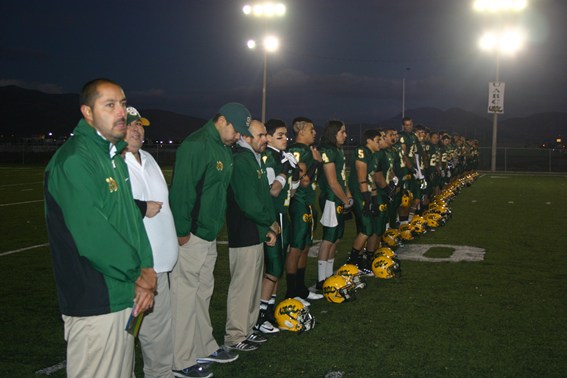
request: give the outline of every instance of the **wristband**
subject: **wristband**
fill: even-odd
[[[275,181],[278,181],[282,186],[282,188],[285,187],[286,183],[286,179],[279,175],[275,177]]]
[[[300,185],[300,181],[299,180],[297,181],[293,181],[291,182],[291,186],[290,186],[292,190],[296,190],[299,186]]]

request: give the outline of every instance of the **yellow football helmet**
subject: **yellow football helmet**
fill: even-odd
[[[396,229],[391,228],[387,230],[386,230],[382,236],[382,240],[388,247],[393,248],[400,246],[400,235],[398,231]]]
[[[315,327],[315,318],[309,313],[309,309],[303,305],[300,301],[292,298],[288,298],[280,302],[275,309],[275,318],[280,329],[301,333]]]
[[[398,230],[401,236],[402,240],[407,241],[413,240],[414,238],[412,230],[412,226],[409,224],[403,224],[402,226],[401,224]]]
[[[324,281],[323,286],[323,293],[327,301],[334,303],[340,303],[351,300],[355,299],[355,289],[354,284],[346,279],[342,276],[338,275],[332,275]]]
[[[383,279],[388,279],[400,277],[401,273],[400,265],[388,257],[384,256],[379,256],[373,260],[372,265],[372,270],[375,277]]]
[[[403,193],[400,206],[406,208],[410,207],[413,201],[413,193],[410,191],[406,189]]]
[[[384,256],[388,257],[396,262],[398,262],[398,257],[397,255],[391,248],[387,247],[382,247],[378,249],[374,252],[373,260],[374,259],[378,257],[383,256]]]
[[[343,277],[354,284],[355,289],[361,289],[366,287],[366,283],[362,277],[362,273],[356,265],[352,264],[344,264],[337,270],[336,274]]]

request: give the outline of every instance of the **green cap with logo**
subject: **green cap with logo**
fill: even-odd
[[[247,108],[243,105],[239,103],[227,103],[220,108],[219,113],[225,117],[228,122],[232,124],[236,131],[243,135],[249,136],[253,136],[249,130],[250,125],[252,118],[250,113]]]

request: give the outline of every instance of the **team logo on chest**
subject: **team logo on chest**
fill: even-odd
[[[216,169],[219,171],[223,171],[224,167],[223,163],[221,162],[223,161],[217,161],[216,164]]]
[[[112,177],[105,178],[108,185],[110,193],[118,191],[118,186],[116,182]]]

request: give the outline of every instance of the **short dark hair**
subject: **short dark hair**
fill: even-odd
[[[417,131],[425,131],[425,126],[421,124],[418,124],[414,126],[414,130]]]
[[[344,124],[341,120],[329,120],[323,132],[320,143],[322,145],[329,145],[337,147],[337,141],[336,136]]]
[[[301,116],[293,119],[292,124],[293,129],[295,134],[298,134],[305,126],[305,124],[309,123],[313,124],[312,120],[306,117],[301,117]]]
[[[273,135],[276,129],[281,128],[286,128],[287,130],[287,127],[284,121],[279,119],[270,119],[265,123],[266,131],[268,135]]]
[[[408,116],[406,116],[402,118],[402,124],[406,121],[412,121],[412,118]]]
[[[373,140],[376,136],[380,136],[381,135],[379,130],[377,129],[369,129],[365,130],[362,137],[361,144],[366,144],[366,143],[368,139],[372,139]]]
[[[105,78],[98,78],[90,81],[83,85],[80,96],[80,106],[86,105],[92,108],[96,100],[100,95],[98,92],[98,86],[102,84],[112,84],[120,87],[120,85],[112,80]]]

